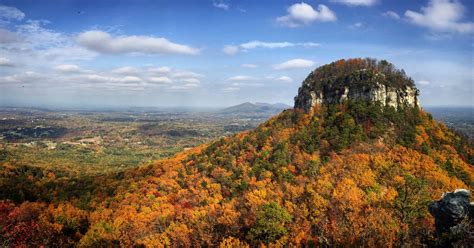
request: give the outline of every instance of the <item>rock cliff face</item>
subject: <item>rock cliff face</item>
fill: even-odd
[[[414,86],[413,81],[404,74],[403,70],[401,71],[394,69],[393,65],[385,61],[379,62],[368,59],[353,59],[338,61],[321,67],[312,72],[304,81],[295,98],[295,108],[300,108],[308,112],[314,105],[319,104],[339,103],[348,100],[355,100],[375,102],[379,102],[383,105],[388,105],[397,108],[403,106],[409,106],[414,107],[419,105],[418,100],[418,89]]]

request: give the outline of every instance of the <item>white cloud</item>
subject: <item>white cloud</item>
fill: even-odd
[[[11,67],[15,65],[11,62],[11,60],[10,59],[2,57],[0,57],[0,66]]]
[[[290,83],[291,82],[293,82],[293,79],[287,76],[282,76],[276,79],[278,80],[278,81]]]
[[[241,67],[246,68],[258,68],[258,65],[254,64],[242,64]]]
[[[104,89],[127,92],[133,90],[162,89],[166,91],[172,87],[186,89],[192,89],[200,86],[203,75],[195,72],[167,67],[153,67],[147,66],[139,67],[125,66],[108,70],[98,70],[94,71],[81,68],[76,62],[78,60],[91,59],[99,54],[78,44],[79,37],[70,35],[46,28],[48,21],[29,20],[17,25],[0,28],[0,66],[21,65],[26,68],[24,73],[15,73],[15,68],[10,69],[5,67],[0,78],[0,86],[9,87],[36,87],[51,90],[79,90],[86,89],[91,92],[98,89],[102,93]],[[117,44],[130,36],[109,36],[108,43]],[[120,44],[112,48],[114,52],[128,50],[127,44]],[[144,45],[144,49],[151,49],[146,42],[142,43],[138,42],[137,45]],[[27,68],[37,68],[41,73],[30,72]],[[14,58],[14,63],[9,60]]]
[[[204,75],[197,73],[189,71],[179,70],[175,70],[170,73],[170,76],[174,78],[197,78],[204,77]]]
[[[253,41],[251,41],[237,45],[227,45],[223,48],[223,52],[229,55],[233,55],[239,52],[245,52],[252,49],[262,48],[269,49],[285,48],[292,47],[317,47],[321,45],[319,43],[309,42],[301,42],[297,43],[289,42],[283,41],[285,42],[267,42],[256,40]]]
[[[240,89],[239,87],[229,86],[231,87],[226,87],[221,90],[224,92],[230,92],[239,91]]]
[[[83,80],[91,81],[95,82],[104,83],[123,83],[127,84],[134,83],[139,83],[143,81],[141,78],[135,76],[115,77],[106,75],[94,74],[89,74],[79,77]]]
[[[229,4],[225,4],[224,2],[215,2],[214,1],[213,6],[220,9],[227,10],[229,9]]]
[[[461,20],[465,17],[466,9],[462,4],[462,3],[456,0],[430,0],[427,6],[421,8],[421,12],[417,12],[409,10],[405,11],[405,16],[412,24],[427,28],[433,31],[442,32],[452,32],[461,34],[474,32],[474,22],[464,22]]]
[[[305,25],[309,25],[311,23],[316,21],[323,22],[329,22],[337,20],[336,14],[325,5],[319,3],[317,11],[312,6],[303,2],[301,3],[297,3],[290,6],[287,10],[288,14],[284,16],[279,17],[276,19],[277,23],[278,23],[284,26],[291,27],[297,27]]]
[[[142,81],[143,80],[138,77],[134,76],[125,76],[122,80],[123,82],[128,83],[137,83]]]
[[[198,78],[202,78],[205,76],[203,75],[195,72],[183,70],[179,70],[175,69],[165,66],[161,67],[151,67],[147,69],[147,72],[152,76],[161,76],[159,77],[165,76],[169,78],[176,79],[177,79],[182,82],[186,82],[184,81],[190,82],[189,80],[196,79],[191,82],[193,83],[199,82]]]
[[[22,37],[24,42],[30,45],[35,49],[42,49],[52,47],[59,47],[65,45],[65,43],[70,42],[69,37],[59,32],[53,31],[44,27],[50,22],[42,20],[28,20],[25,24],[19,25],[17,32],[18,36]]]
[[[7,75],[9,76],[0,77],[0,85],[3,84],[14,83],[18,83],[20,82],[17,78],[18,75]]]
[[[128,75],[133,74],[137,74],[141,71],[138,68],[129,66],[123,66],[125,67],[120,67],[113,70],[112,69],[112,73],[117,74],[126,74]]]
[[[166,86],[164,89],[167,91],[182,91],[200,87],[201,83],[201,79],[206,76],[192,71],[174,69],[166,66],[161,67],[151,67],[146,70],[150,76],[148,81],[153,84],[158,84],[162,86]]]
[[[425,80],[421,80],[417,82],[418,84],[423,85],[428,85],[431,83],[429,81]]]
[[[77,37],[78,43],[91,50],[102,53],[111,54],[125,54],[129,53],[150,54],[179,54],[194,55],[199,53],[198,49],[185,45],[174,43],[164,38],[160,38],[149,36],[120,36],[114,37],[103,31],[95,30],[81,33]]]
[[[363,27],[363,23],[359,22],[355,23],[351,25],[349,25],[349,28],[352,29],[357,29]]]
[[[199,80],[195,78],[185,78],[181,80],[183,82],[189,84],[200,84],[200,80]]]
[[[388,12],[384,12],[382,15],[389,18],[397,20],[401,19],[400,18],[399,14],[395,13],[397,12],[391,11],[386,11]]]
[[[199,84],[195,83],[187,83],[182,86],[189,88],[199,87]]]
[[[350,6],[372,6],[376,4],[377,4],[378,1],[376,0],[331,0],[331,2],[344,4]]]
[[[300,43],[282,42],[266,42],[255,40],[256,41],[251,41],[246,43],[240,44],[240,48],[246,49],[265,48],[273,49],[278,48],[282,48],[299,46],[306,47],[316,47],[321,45],[319,43],[307,42]]]
[[[0,54],[10,58],[15,57],[15,61],[18,61],[28,66],[32,65],[37,66],[50,66],[56,64],[67,63],[74,60],[86,60],[95,57],[96,53],[90,51],[77,45],[71,37],[65,34],[45,28],[48,23],[47,21],[41,21],[29,20],[24,23],[16,26],[16,31],[0,29],[0,43],[5,44],[0,47]]]
[[[251,42],[244,43],[239,45],[240,48],[247,49],[264,48],[268,48],[272,49],[277,48],[284,48],[293,45],[292,43],[286,42],[271,42],[253,41],[249,41]]]
[[[25,16],[25,14],[21,11],[18,9],[14,7],[4,6],[5,5],[0,5],[0,20],[7,21],[12,20],[10,19],[18,20],[22,20]]]
[[[284,70],[302,68],[306,68],[314,66],[315,62],[310,60],[302,59],[294,59],[287,61],[273,66],[273,67],[276,70]]]
[[[70,64],[65,64],[63,65],[59,65],[54,67],[54,69],[60,72],[67,73],[72,73],[81,72],[82,70],[79,66]]]
[[[225,54],[230,55],[234,55],[239,51],[239,47],[238,46],[230,45],[226,45],[222,50]]]
[[[132,89],[137,90],[143,90],[159,88],[165,90],[185,90],[200,87],[201,83],[200,79],[203,75],[190,71],[173,69],[168,67],[157,67],[160,68],[168,68],[167,76],[157,76],[154,70],[149,71],[150,67],[135,67],[125,66],[117,69],[133,68],[140,72],[139,75],[125,74],[126,70],[118,70],[116,69],[103,71],[95,71],[84,69],[76,65],[70,64],[56,65],[52,71],[46,71],[43,73],[28,72],[0,77],[0,84],[16,85],[20,83],[47,87],[48,89],[53,88],[58,88],[100,90],[128,90]]]
[[[196,88],[200,86],[199,84],[195,84],[189,83],[190,84],[178,85],[174,85],[168,88],[168,91],[172,91],[170,92],[177,91],[184,91]]]
[[[78,46],[71,45],[67,42],[64,46],[55,47],[51,47],[47,49],[43,50],[36,50],[39,56],[48,61],[66,62],[80,60],[90,60],[94,58],[97,54],[93,52]]]
[[[239,76],[234,76],[227,79],[227,81],[232,81],[236,82],[243,81],[251,81],[256,79],[256,78],[249,76],[241,75],[237,75]]]
[[[172,83],[172,80],[170,78],[166,77],[151,77],[150,76],[149,81],[153,83],[156,83],[163,84],[161,83],[168,84]]]
[[[33,71],[27,71],[22,73],[10,75],[4,77],[0,77],[0,83],[14,83],[31,84],[32,82],[36,82],[36,80],[46,79],[45,78],[45,76],[41,74],[37,73]]]
[[[169,67],[163,66],[165,67],[156,67],[148,68],[148,71],[154,73],[159,73],[164,74],[169,73],[171,72],[171,68]]]
[[[254,82],[259,79],[255,78],[252,78],[252,79],[235,82],[230,85],[233,87],[240,87],[238,88],[245,87],[260,87],[264,85],[262,83]]]

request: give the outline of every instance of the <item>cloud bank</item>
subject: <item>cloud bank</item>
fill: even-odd
[[[294,59],[278,64],[277,64],[272,67],[276,70],[285,70],[302,68],[306,68],[313,67],[315,64],[315,62],[311,60],[301,59]]]
[[[298,42],[296,43],[283,41],[285,42],[268,42],[256,40],[255,40],[237,45],[227,45],[221,50],[226,54],[230,55],[234,55],[240,52],[246,52],[253,49],[260,49],[258,48],[269,49],[287,48],[292,47],[319,47],[320,45],[319,43],[309,42]]]
[[[125,54],[129,53],[152,54],[177,54],[194,55],[199,53],[198,49],[185,45],[172,42],[164,38],[160,38],[149,36],[117,36],[115,37],[106,32],[98,30],[94,30],[92,31],[87,31],[79,34],[76,39],[79,44],[93,51],[108,54]]]

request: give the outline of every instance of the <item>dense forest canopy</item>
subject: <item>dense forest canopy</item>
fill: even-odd
[[[322,66],[313,71],[307,78],[305,81],[306,82],[316,89],[321,90],[329,85],[351,81],[362,83],[367,83],[367,79],[376,76],[379,83],[395,88],[410,87],[414,87],[415,85],[413,80],[409,77],[408,77],[403,69],[398,69],[391,63],[385,60],[378,60],[370,58],[354,58],[352,59],[342,59]]]

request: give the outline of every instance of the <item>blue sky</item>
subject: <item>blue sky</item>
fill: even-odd
[[[421,92],[421,105],[453,105],[474,106],[473,90],[474,80],[474,18],[472,1],[466,0],[395,0],[227,1],[83,1],[14,1],[0,0],[0,105],[43,106],[67,107],[76,106],[183,106],[220,107],[246,102],[280,102],[291,104],[302,81],[314,68],[341,58],[370,57],[389,60],[412,76]]]

